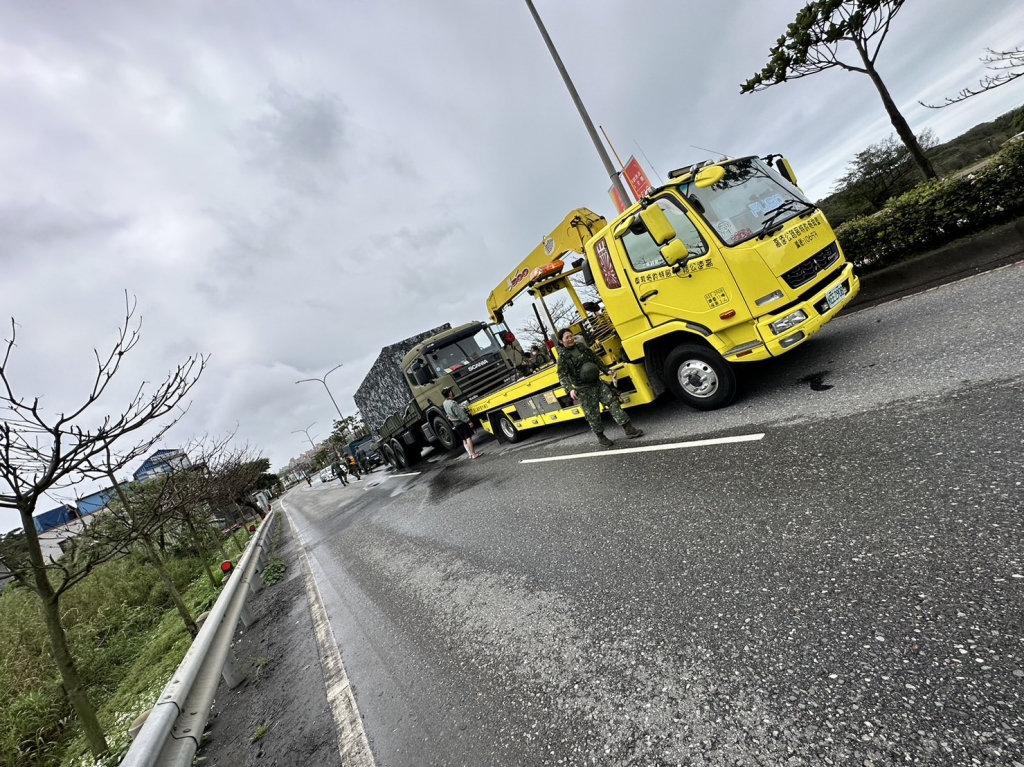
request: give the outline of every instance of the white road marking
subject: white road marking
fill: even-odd
[[[400,477],[405,477],[418,476],[422,472],[409,472],[411,473],[396,474],[386,475],[382,478],[386,479],[389,477],[395,478]]]
[[[300,560],[324,677],[327,697],[337,728],[341,763],[347,767],[374,767],[375,763],[362,723],[362,719],[341,659],[340,652],[317,585],[312,573],[301,537],[296,534],[290,517],[285,513],[300,549]]]
[[[570,460],[636,453],[662,451],[714,445],[756,441],[763,439],[764,433],[753,434],[666,444],[616,449],[611,449],[591,452],[522,460],[522,464]]]

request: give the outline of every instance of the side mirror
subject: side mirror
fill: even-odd
[[[798,186],[796,175],[789,161],[783,157],[779,157],[777,160],[776,167],[778,171],[784,178],[795,186]]]
[[[664,211],[655,203],[641,210],[640,215],[641,219],[653,238],[656,244],[660,246],[676,237],[676,233],[672,225],[669,221]]]
[[[711,165],[703,168],[697,173],[694,183],[699,188],[705,188],[710,187],[722,180],[725,175],[725,168],[720,165]]]
[[[595,285],[595,281],[592,268],[588,259],[582,265],[582,273],[584,280],[584,285],[591,286]]]
[[[678,264],[685,264],[690,258],[689,252],[687,246],[680,239],[675,239],[664,246],[661,250],[662,255],[670,266],[674,266]]]
[[[616,225],[613,231],[613,236],[617,237],[622,237],[633,225],[635,221],[635,215],[629,215]]]

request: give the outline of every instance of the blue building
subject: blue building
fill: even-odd
[[[174,449],[170,450],[158,450],[146,459],[137,471],[133,473],[135,481],[142,482],[173,471],[190,467],[191,463],[186,454],[181,450]]]
[[[54,509],[34,515],[33,520],[34,526],[37,533],[42,533],[55,528],[62,526],[75,519],[79,518],[79,514],[75,507],[67,505],[62,505]]]
[[[94,513],[105,507],[114,495],[114,490],[112,486],[93,493],[77,500],[76,503],[79,515],[83,517]]]

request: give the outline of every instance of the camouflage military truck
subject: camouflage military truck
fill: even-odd
[[[454,328],[443,329],[417,342],[398,360],[396,356],[382,354],[375,368],[360,386],[355,398],[367,424],[377,436],[373,445],[387,463],[396,468],[406,468],[418,460],[424,447],[431,446],[450,449],[461,444],[444,412],[442,389],[452,387],[459,401],[467,405],[514,382],[517,375],[508,351],[495,337],[487,323],[473,322]],[[399,396],[405,402],[404,407],[397,408],[381,419],[380,402],[397,404]]]

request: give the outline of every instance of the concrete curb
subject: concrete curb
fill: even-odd
[[[866,308],[986,271],[1024,260],[1024,217],[1009,223],[955,242],[934,251],[920,255],[901,263],[861,276],[861,290],[847,308],[847,312]]]

